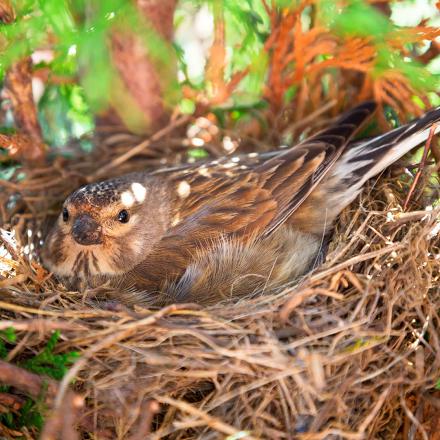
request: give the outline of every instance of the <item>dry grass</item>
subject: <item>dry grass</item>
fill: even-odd
[[[286,286],[284,290],[202,309],[193,305],[170,306],[162,310],[130,309],[114,301],[103,301],[90,292],[85,295],[69,292],[10,244],[5,244],[12,256],[0,261],[13,269],[0,283],[0,328],[15,326],[19,342],[7,360],[13,362],[39,350],[56,327],[62,330],[62,341],[57,348],[61,353],[77,349],[82,355],[58,387],[51,408],[62,408],[69,386],[85,398],[85,406],[76,419],[82,438],[105,439],[300,439],[429,438],[431,428],[423,418],[425,399],[436,402],[433,391],[440,374],[440,234],[438,230],[438,208],[431,211],[425,209],[439,194],[424,195],[410,205],[410,212],[402,214],[402,205],[410,183],[400,179],[383,178],[366,189],[361,197],[340,218],[326,263],[296,286]],[[115,157],[124,152],[118,147],[114,147],[95,162],[57,163],[44,170],[35,170],[18,183],[2,182],[1,204],[4,229],[14,230],[20,244],[30,246],[47,217],[68,193],[109,162],[109,152]],[[147,153],[108,172],[121,172],[159,162],[151,144]],[[10,200],[14,195],[21,194],[13,206]]]

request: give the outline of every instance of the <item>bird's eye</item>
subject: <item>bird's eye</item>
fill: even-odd
[[[62,215],[63,221],[66,222],[68,221],[69,217],[69,213],[67,209],[68,208],[63,208]]]
[[[118,221],[122,223],[127,223],[129,220],[129,214],[126,209],[122,210],[121,210],[118,215]]]

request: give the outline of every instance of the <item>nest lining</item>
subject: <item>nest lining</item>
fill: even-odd
[[[410,182],[400,179],[383,178],[366,188],[361,197],[342,213],[336,226],[326,263],[294,285],[287,285],[282,289],[205,308],[192,305],[171,306],[158,311],[139,307],[130,308],[116,301],[96,297],[93,291],[83,295],[68,291],[43,270],[35,257],[46,220],[69,192],[76,188],[108,161],[108,157],[99,162],[59,162],[44,170],[32,170],[23,181],[2,182],[1,204],[4,231],[15,230],[15,236],[3,237],[0,323],[15,326],[20,343],[9,360],[14,361],[39,351],[54,329],[61,329],[62,341],[57,347],[58,352],[79,351],[81,355],[58,389],[54,407],[66,396],[70,379],[76,378],[71,388],[85,398],[85,406],[75,421],[82,438],[137,439],[142,431],[152,439],[215,439],[219,438],[330,439],[396,438],[411,429],[423,438],[431,427],[424,422],[420,408],[424,398],[436,396],[435,387],[440,375],[440,319],[440,236],[438,224],[439,208],[426,207],[438,200],[438,183],[410,206],[410,212],[403,213],[401,207]],[[155,159],[147,156],[124,165],[112,171],[119,173],[151,164]],[[16,241],[27,248],[28,256],[13,246]],[[153,411],[151,401],[160,404]],[[151,415],[146,427],[146,413]]]

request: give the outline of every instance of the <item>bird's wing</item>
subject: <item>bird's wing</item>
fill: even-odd
[[[334,125],[300,144],[264,162],[251,167],[232,162],[231,166],[227,163],[211,166],[188,168],[166,176],[174,202],[174,210],[169,231],[157,244],[147,258],[127,275],[128,284],[149,289],[164,280],[164,275],[171,279],[182,274],[197,252],[225,236],[233,236],[238,240],[247,237],[267,235],[282,225],[315,187],[342,152],[344,147],[365,120],[375,109],[375,103],[365,103],[338,119]]]
[[[286,221],[295,211],[319,183],[341,155],[349,142],[367,119],[374,113],[377,105],[373,102],[365,102],[338,118],[335,123],[326,129],[288,150],[284,153],[267,161],[254,170],[267,178],[263,187],[270,191],[278,206],[277,214],[265,230],[266,235],[270,234]]]
[[[228,233],[247,232],[263,232],[268,235],[285,222],[317,185],[340,156],[347,144],[364,122],[375,111],[376,103],[366,102],[343,115],[331,126],[301,143],[264,161],[257,157],[254,163],[248,163],[249,157],[240,157],[232,158],[227,162],[215,162],[177,172],[169,179],[177,192],[175,207],[179,217],[179,228],[184,228],[186,223],[204,223]],[[262,206],[267,207],[272,217],[268,223],[264,222],[258,223],[258,219],[263,216],[266,221],[269,217]]]

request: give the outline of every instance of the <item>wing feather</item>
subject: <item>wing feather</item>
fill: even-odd
[[[193,167],[168,172],[167,179],[174,208],[172,226],[167,233],[157,244],[146,260],[126,275],[122,285],[131,286],[151,291],[153,287],[159,290],[163,283],[182,275],[195,256],[218,240],[229,237],[240,240],[250,237],[266,236],[272,233],[290,217],[322,179],[340,155],[361,124],[375,109],[375,103],[366,103],[338,119],[334,125],[296,146],[262,161],[258,158],[252,166],[243,166],[236,160],[236,166],[225,163]],[[183,196],[179,195],[178,188],[184,180],[188,190]]]

